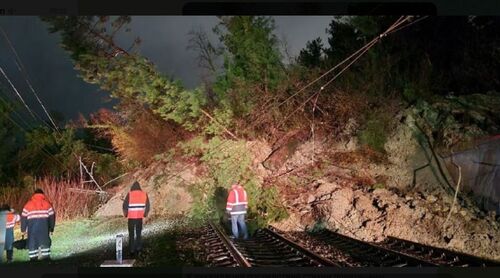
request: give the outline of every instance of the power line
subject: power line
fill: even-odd
[[[42,120],[40,116],[29,107],[22,97],[18,90],[10,80],[1,67],[0,69],[5,77],[8,81],[12,88],[20,99],[23,104],[27,109],[36,121],[37,118],[48,127],[52,129],[57,132],[59,136],[62,136],[61,132],[53,119],[48,112],[45,106],[31,84],[29,80],[27,72],[21,60],[3,28],[0,25],[0,32],[1,30],[5,39],[8,43],[10,47],[16,58],[15,61],[18,68],[21,73],[22,73],[25,80],[40,105],[49,119],[53,126],[50,126],[46,121]],[[109,149],[93,145],[93,147],[109,150]],[[90,145],[83,142],[82,143],[88,146],[92,146]],[[73,153],[76,157],[78,156]],[[57,140],[55,136],[53,137]]]
[[[276,108],[281,106],[302,92],[306,89],[314,84],[332,72],[339,67],[347,62],[354,57],[355,57],[360,53],[369,48],[375,43],[379,41],[383,37],[387,34],[380,34],[372,39],[372,40],[359,49],[327,71],[304,86],[296,92],[277,105]],[[402,23],[408,19],[408,17],[401,16],[386,30],[391,30]],[[255,127],[258,123],[259,125],[259,120],[263,117],[265,113],[261,113],[255,120],[253,126],[251,127]],[[264,108],[263,110],[267,110],[276,105],[272,103],[269,106]]]
[[[25,126],[29,129],[33,129],[34,127],[17,112],[16,109],[13,109],[9,112],[11,112],[19,118]],[[3,97],[0,97],[0,100],[8,107],[10,106],[10,102],[9,104]]]
[[[373,39],[367,44],[361,48],[359,48],[364,50],[361,52],[357,51],[356,53],[359,53],[356,58],[355,58],[333,77],[321,86],[319,91],[313,94],[296,109],[285,117],[285,118],[282,122],[278,127],[278,128],[285,124],[287,120],[304,106],[311,100],[315,97],[319,97],[319,96],[324,89],[336,79],[345,71],[365,53],[378,42],[390,32],[392,31],[404,22],[410,18],[408,15],[405,19],[400,18],[394,23],[385,31],[378,36]],[[349,58],[354,56],[352,54]],[[346,61],[345,59],[342,63]]]
[[[393,30],[388,33],[388,34],[399,31],[400,30],[410,26],[419,22],[429,17],[430,16],[425,16],[421,17],[405,25]]]
[[[393,30],[399,26],[404,22],[410,18],[408,17],[401,16],[383,33],[374,38],[368,43],[356,51],[348,57],[314,80],[303,87],[298,91],[277,105],[277,107],[282,105],[312,85],[320,80],[339,67],[347,62],[354,57],[357,57],[343,68],[339,73],[335,75],[333,79],[323,85],[321,90],[311,96],[304,102],[302,106],[320,93],[324,87],[328,85],[358,59],[365,53],[375,44],[388,34],[388,32]],[[180,176],[180,173],[195,164],[191,163],[181,169],[178,174],[170,177],[166,180]],[[257,125],[259,120],[264,114],[263,112],[254,122],[254,124],[247,127],[245,130],[249,130]],[[213,148],[212,152],[216,150],[228,143],[228,141],[224,141]],[[241,154],[237,159],[238,163],[242,158]],[[271,104],[267,109],[276,104]],[[252,143],[255,144],[256,142]]]
[[[3,28],[0,25],[0,31],[1,31],[11,50],[14,53],[17,67],[19,71],[23,74],[24,78],[35,97],[52,124],[57,131],[59,132],[58,126],[55,123],[55,122],[48,112],[45,106],[31,84],[29,80],[28,74],[18,54]]]
[[[6,74],[1,66],[0,67],[0,71],[8,82],[16,94],[20,99],[23,105],[24,105],[31,115],[35,120],[37,119],[34,114],[33,112],[26,103],[25,101],[14,85]]]
[[[38,146],[42,152],[43,154],[57,162],[62,166],[65,167],[64,163],[61,161],[48,151],[46,150],[44,146],[40,144],[35,140],[31,141]],[[28,133],[28,131],[18,123],[7,113],[5,113],[5,115],[12,123],[25,132]],[[69,169],[70,171],[72,170],[74,174],[75,172],[75,171],[71,169]]]

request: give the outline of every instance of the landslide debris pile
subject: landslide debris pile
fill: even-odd
[[[289,155],[275,173],[288,173],[273,180],[280,187],[290,218],[275,224],[280,228],[291,231],[298,231],[321,225],[357,239],[380,242],[388,235],[492,259],[500,260],[500,230],[499,219],[495,211],[485,212],[469,202],[458,201],[452,208],[456,177],[451,176],[438,155],[433,156],[432,151],[436,153],[467,148],[473,143],[473,139],[498,131],[499,126],[497,116],[491,116],[495,109],[493,105],[498,102],[498,97],[491,94],[462,97],[453,97],[431,104],[422,102],[401,112],[396,119],[399,123],[385,143],[386,155],[381,157],[366,150],[353,137],[343,142],[328,140],[313,142],[309,140],[299,145],[293,155]],[[459,196],[465,196],[461,190]]]

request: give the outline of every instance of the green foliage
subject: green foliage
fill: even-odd
[[[223,44],[225,52],[224,57],[224,73],[218,77],[214,85],[214,90],[222,107],[227,110],[231,110],[237,116],[249,114],[260,94],[268,93],[276,88],[283,75],[282,55],[279,50],[277,37],[272,33],[275,29],[273,18],[260,16],[235,16],[233,17],[221,17],[221,22],[214,30]]]
[[[362,145],[366,145],[378,152],[385,153],[385,144],[389,136],[392,119],[390,114],[383,111],[381,108],[377,110],[371,111],[366,115],[366,121],[363,128],[358,135],[359,140]]]
[[[328,39],[328,48],[325,49],[326,58],[328,66],[332,66],[338,63],[345,58],[358,49],[361,45],[361,43],[358,39],[358,34],[356,28],[349,22],[337,18],[332,20],[327,29]]]
[[[298,63],[306,67],[311,68],[318,67],[322,64],[322,59],[323,45],[321,39],[319,37],[314,40],[306,42],[306,47],[300,51],[299,55],[297,58]]]
[[[12,115],[11,115],[14,110],[13,104],[9,102],[2,97],[0,97],[0,166],[0,182],[6,182],[11,181],[13,177],[14,167],[13,159],[19,147],[20,140],[19,136],[20,132],[17,127],[11,120]]]
[[[244,141],[227,141],[215,136],[207,142],[204,142],[198,138],[189,142],[182,144],[182,148],[189,154],[196,154],[200,155],[200,159],[209,169],[207,177],[201,182],[195,185],[191,190],[194,201],[193,209],[191,211],[193,219],[222,218],[224,214],[225,203],[227,196],[227,191],[234,182],[239,181],[244,187],[248,195],[249,203],[248,218],[259,225],[263,225],[269,221],[279,220],[287,216],[275,188],[263,189],[251,167],[251,160]]]
[[[94,172],[96,177],[102,181],[108,180],[120,174],[123,170],[113,154],[96,152],[88,149],[84,141],[76,136],[75,130],[71,128],[64,129],[59,133],[52,130],[47,127],[39,127],[25,133],[25,144],[17,154],[17,163],[20,169],[23,173],[37,177],[48,176],[74,178],[79,178],[78,165],[79,167],[79,156],[81,156],[83,161],[87,163],[95,162]]]
[[[93,17],[49,17],[51,18],[42,18],[50,24],[50,32],[61,32],[63,48],[70,52],[75,64],[75,68],[80,71],[80,76],[87,82],[99,85],[101,89],[108,91],[114,97],[146,105],[165,120],[171,120],[184,125],[189,129],[194,129],[193,120],[200,115],[200,108],[206,103],[204,93],[199,89],[190,91],[183,88],[178,81],[173,81],[159,73],[155,66],[145,58],[133,53],[125,53],[114,43],[113,38],[114,30],[109,35],[104,27],[109,19],[104,17],[97,19]],[[119,17],[110,24],[118,29],[131,20],[126,17]],[[98,23],[102,28],[91,27]]]
[[[208,135],[220,135],[225,132],[224,131],[223,127],[232,129],[234,124],[234,118],[233,111],[229,109],[215,108],[212,114],[213,118],[214,116],[215,121],[211,121],[207,124],[205,126],[203,130],[204,133]]]
[[[370,84],[368,92],[376,94],[394,91],[404,93],[405,98],[413,101],[417,98],[428,97],[429,92],[445,95],[451,91],[466,94],[500,89],[500,81],[494,76],[498,76],[500,67],[500,53],[497,48],[500,38],[496,34],[500,24],[500,19],[492,17],[471,17],[463,16],[450,18],[440,17],[430,17],[418,23],[389,35],[369,50],[353,69],[358,69],[361,74],[355,79],[357,84]],[[351,53],[388,28],[399,17],[395,16],[357,16],[333,19],[328,30],[329,36],[328,40],[330,47],[326,51],[327,59],[334,64]]]
[[[25,136],[26,145],[21,150],[18,155],[19,163],[25,172],[30,173],[35,176],[49,175],[58,177],[70,175],[71,170],[74,170],[78,165],[78,159],[73,156],[73,151],[80,152],[86,148],[82,142],[74,142],[74,134],[73,130],[65,130],[60,138],[56,135],[47,127],[39,127],[26,133]]]
[[[256,193],[255,197],[253,202],[257,203],[257,210],[260,217],[255,217],[256,223],[258,227],[262,227],[266,226],[269,222],[282,220],[287,218],[288,214],[286,210],[283,206],[280,199],[278,190],[274,187],[273,187],[263,189]],[[252,216],[250,213],[250,217]]]

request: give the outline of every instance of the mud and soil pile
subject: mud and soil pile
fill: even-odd
[[[494,212],[487,214],[479,212],[477,208],[461,206],[458,201],[452,209],[453,197],[443,188],[443,178],[437,174],[435,162],[424,153],[425,151],[411,135],[411,118],[406,118],[406,124],[399,127],[387,142],[386,147],[388,155],[384,158],[377,157],[350,142],[305,142],[298,147],[296,152],[272,175],[279,176],[271,181],[279,187],[290,217],[274,225],[278,228],[289,231],[299,231],[320,225],[358,239],[379,242],[390,236],[450,249],[500,261],[500,227],[498,219]],[[430,166],[416,174],[412,170],[431,161]],[[449,213],[451,217],[446,221]]]
[[[189,192],[189,186],[195,183],[198,179],[198,175],[199,167],[188,163],[167,163],[159,161],[152,164],[148,167],[137,171],[124,180],[114,196],[96,212],[96,217],[115,216],[122,215],[122,204],[133,182],[137,181],[141,184],[141,188],[147,193],[150,199],[151,209],[150,215],[153,217],[156,215],[175,215],[188,213],[191,207],[192,202],[192,198]]]

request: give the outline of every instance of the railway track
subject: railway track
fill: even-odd
[[[496,262],[465,254],[444,249],[425,245],[393,237],[388,237],[382,244],[388,248],[429,261],[442,266],[452,266],[467,267],[471,266],[476,267],[481,267],[500,266],[500,262]]]
[[[437,263],[405,253],[387,248],[383,246],[367,242],[362,241],[352,238],[327,230],[321,230],[323,231],[309,234],[325,243],[333,246],[343,252],[347,253],[355,260],[360,262],[364,266],[400,267],[417,266],[439,266]]]
[[[220,226],[210,223],[205,228],[203,241],[210,253],[207,257],[208,261],[213,265],[218,266],[238,266],[242,267],[275,266],[338,266],[340,265],[319,256],[302,246],[289,240],[273,231],[269,229],[260,229],[248,240],[234,240],[229,238]]]
[[[251,265],[246,259],[238,250],[235,246],[233,242],[231,241],[220,227],[211,222],[203,228],[203,235],[201,239],[209,253],[207,256],[207,261],[211,263],[213,266],[226,267],[250,267]]]
[[[272,227],[257,230],[255,234],[248,240],[237,240],[231,239],[223,228],[213,223],[209,223],[204,229],[202,239],[208,252],[207,259],[212,266],[231,267],[286,266],[342,266],[338,263],[327,259],[311,251],[307,248],[285,237]],[[424,245],[393,237],[389,237],[383,242],[379,244],[362,241],[327,230],[308,234],[312,237],[344,253],[362,266],[403,267],[450,266],[466,267],[473,266],[500,266],[500,263],[448,250]]]

